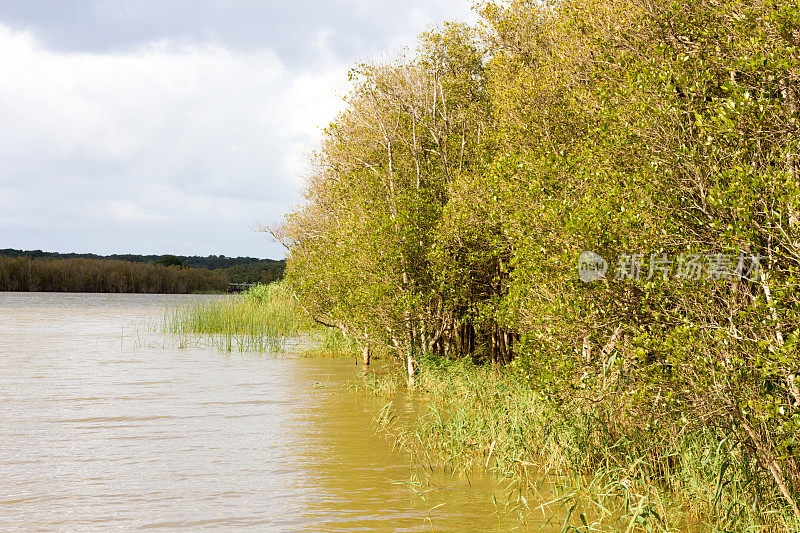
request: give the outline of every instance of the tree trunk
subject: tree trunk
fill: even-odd
[[[365,344],[363,349],[362,352],[362,362],[364,366],[369,366],[370,362],[371,353],[370,346],[369,344]]]
[[[498,346],[497,337],[496,326],[493,325],[490,334],[490,343],[491,361],[494,366],[498,360]]]
[[[407,361],[408,381],[409,387],[414,387],[414,379],[416,371],[416,363],[414,355],[415,340],[414,335],[414,327],[409,321],[408,325],[409,329],[409,341],[410,343],[408,349]],[[406,316],[410,316],[410,314]]]
[[[475,350],[475,330],[474,326],[470,323],[468,332],[469,340],[469,350],[471,354],[474,354]]]
[[[769,443],[764,443],[756,431],[748,425],[737,406],[733,406],[734,414],[738,420],[740,425],[744,430],[749,439],[751,444],[757,455],[772,475],[777,486],[783,496],[792,509],[796,517],[800,520],[800,510],[794,500],[788,487],[781,468]]]

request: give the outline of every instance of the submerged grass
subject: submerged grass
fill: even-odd
[[[228,352],[233,351],[280,352],[284,350],[288,341],[315,329],[287,288],[281,282],[268,285],[257,285],[244,293],[220,299],[195,301],[180,307],[166,309],[163,321],[163,331],[178,337],[183,344],[202,342]]]
[[[798,531],[798,526],[773,489],[759,484],[747,454],[732,446],[727,438],[709,430],[687,431],[673,442],[654,442],[633,432],[627,435],[609,427],[603,406],[576,402],[559,406],[534,391],[513,373],[488,366],[475,366],[471,362],[421,358],[414,394],[420,401],[416,417],[397,416],[389,405],[378,418],[385,430],[422,462],[447,464],[455,470],[467,473],[474,468],[490,466],[496,473],[516,481],[531,494],[539,490],[554,495],[546,502],[534,505],[520,495],[516,504],[552,517],[552,524],[563,525],[563,531]],[[406,386],[404,381],[391,374],[365,376],[365,386],[376,394],[390,398]]]

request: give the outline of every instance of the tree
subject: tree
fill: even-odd
[[[164,255],[163,257],[155,262],[156,265],[168,267],[173,266],[183,267],[183,263],[181,259],[176,256],[172,255]]]
[[[301,209],[290,215],[284,228],[290,250],[288,279],[311,314],[365,343],[381,344],[396,353],[411,378],[418,354],[505,364],[564,413],[591,413],[592,428],[615,442],[629,442],[631,456],[643,457],[641,477],[665,482],[677,444],[688,432],[742,451],[737,467],[754,487],[770,484],[799,518],[800,464],[800,393],[798,389],[800,322],[800,185],[797,168],[800,79],[800,7],[783,2],[732,0],[665,1],[629,0],[571,0],[546,4],[529,0],[483,5],[481,31],[453,24],[422,36],[416,56],[382,64],[364,64],[351,72],[355,85],[346,109],[326,131]],[[615,280],[616,259],[642,255],[645,269],[684,256],[761,258],[761,272],[695,279],[648,275],[640,280]],[[612,260],[610,275],[600,283],[584,284],[577,278],[576,262],[585,249]],[[600,452],[580,458],[588,472],[603,460]]]

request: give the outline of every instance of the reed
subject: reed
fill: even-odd
[[[356,341],[342,334],[339,329],[329,328],[323,328],[318,331],[314,338],[314,342],[304,350],[304,354],[313,357],[335,357],[339,358],[360,356],[360,347]]]
[[[281,282],[268,285],[257,285],[244,293],[220,299],[198,301],[165,310],[162,331],[177,337],[183,343],[203,343],[225,351],[283,352],[289,342],[314,329],[288,290]]]
[[[547,514],[566,531],[798,531],[790,510],[783,505],[775,489],[758,476],[750,455],[736,446],[723,434],[704,428],[688,431],[659,443],[619,424],[610,424],[606,407],[579,400],[560,405],[531,389],[513,370],[474,365],[468,361],[453,361],[422,357],[414,391],[416,415],[402,415],[389,403],[377,421],[400,445],[412,451],[417,460],[427,463],[444,463],[455,470],[468,473],[474,468],[487,467],[527,488],[528,495],[539,491],[554,494],[535,510]],[[366,376],[363,385],[378,395],[394,398],[406,383],[392,373]],[[520,497],[517,505],[529,507],[532,498]]]

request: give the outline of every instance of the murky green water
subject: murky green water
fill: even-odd
[[[465,479],[439,472],[420,477],[407,456],[374,432],[373,420],[383,402],[347,390],[344,386],[360,369],[348,361],[319,360],[292,356],[227,355],[200,347],[179,348],[146,327],[159,320],[163,307],[201,296],[28,293],[0,293],[0,530],[60,530],[162,528],[280,531],[473,531],[541,530],[535,522],[522,526],[498,510],[492,498],[504,499],[502,487],[492,478]]]

